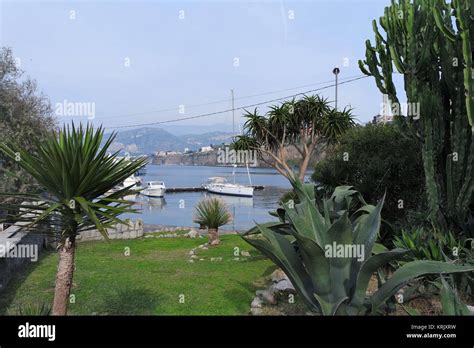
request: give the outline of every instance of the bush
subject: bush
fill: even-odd
[[[371,124],[364,127],[359,127],[349,130],[338,145],[328,152],[326,159],[316,164],[312,180],[320,184],[323,191],[329,194],[339,185],[350,185],[360,192],[367,201],[377,201],[381,199],[386,191],[385,203],[382,214],[389,223],[396,223],[407,217],[409,211],[421,210],[425,203],[423,166],[421,156],[421,147],[417,140],[405,137],[395,125]]]

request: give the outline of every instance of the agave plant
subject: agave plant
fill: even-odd
[[[436,261],[414,261],[406,263],[400,268],[370,297],[366,296],[369,281],[373,274],[389,262],[402,258],[408,251],[404,249],[385,251],[376,250],[375,243],[380,228],[383,199],[375,206],[367,204],[358,192],[349,186],[337,187],[329,199],[315,200],[315,184],[303,184],[298,180],[290,180],[298,197],[299,203],[287,202],[277,211],[280,221],[257,225],[242,235],[246,241],[267,256],[286,273],[300,295],[312,310],[318,311],[324,315],[358,315],[378,312],[380,307],[402,287],[414,278],[433,273],[449,273],[473,271],[474,266],[468,266]]]
[[[221,226],[231,222],[232,220],[232,216],[227,207],[225,203],[220,199],[212,197],[213,198],[206,198],[202,200],[196,205],[195,209],[195,213],[193,219],[194,222],[206,227],[207,227],[208,231],[209,245],[217,245],[220,243],[218,233],[218,228]]]
[[[46,227],[56,234],[59,245],[59,262],[56,278],[52,315],[66,315],[73,278],[76,237],[83,231],[96,229],[107,239],[107,228],[116,223],[125,223],[117,217],[124,212],[132,213],[137,211],[131,208],[133,202],[121,199],[131,192],[132,186],[128,186],[113,193],[108,193],[114,188],[146,164],[147,160],[142,158],[131,161],[117,158],[118,152],[108,156],[107,152],[116,135],[111,135],[102,147],[103,131],[101,126],[96,132],[89,124],[85,130],[81,125],[77,130],[73,123],[72,127],[65,127],[57,133],[51,133],[47,139],[40,142],[35,140],[35,151],[31,152],[14,144],[0,143],[0,151],[12,159],[39,183],[38,192],[25,194],[15,193],[0,193],[0,196],[6,197],[12,201],[0,204],[0,209],[8,209],[8,215],[0,221],[16,223],[26,230],[33,230]]]

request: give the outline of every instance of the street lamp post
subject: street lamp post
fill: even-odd
[[[338,93],[338,74],[340,73],[340,69],[337,67],[335,67],[332,72],[335,76],[335,110],[337,111]]]

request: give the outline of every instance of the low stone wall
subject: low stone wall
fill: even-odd
[[[107,229],[109,239],[123,239],[125,240],[130,239],[134,239],[138,238],[143,237],[144,233],[144,228],[143,221],[139,219],[135,220],[137,221],[132,221],[128,224],[118,224],[111,228]],[[80,233],[77,239],[78,242],[85,241],[91,241],[104,240],[104,238],[97,229]]]

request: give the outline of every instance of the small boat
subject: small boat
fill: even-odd
[[[152,182],[148,182],[146,187],[141,193],[146,196],[151,197],[163,197],[166,190],[166,189],[165,185],[163,181],[150,181]]]
[[[127,187],[134,185],[132,188],[136,188],[137,186],[141,186],[141,179],[135,176],[136,175],[131,175],[131,176],[125,179],[122,184],[122,188]]]
[[[237,196],[249,197],[253,197],[253,193],[254,189],[252,186],[248,186],[242,185],[235,183],[230,183],[223,177],[210,177],[207,183],[203,185],[203,188],[207,190],[208,192],[213,193],[226,195]]]

